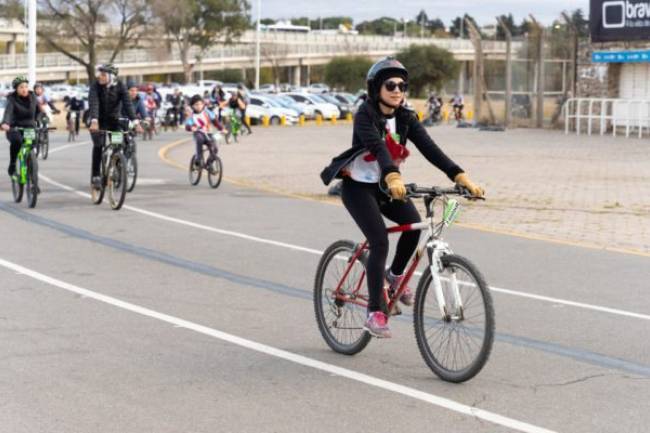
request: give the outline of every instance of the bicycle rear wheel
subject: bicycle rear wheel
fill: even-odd
[[[365,254],[353,261],[357,245],[350,241],[342,240],[334,243],[324,252],[317,269],[314,286],[314,304],[316,320],[320,331],[328,346],[338,353],[349,355],[353,355],[363,350],[371,340],[371,336],[364,328],[368,298],[368,292],[366,280],[366,271]],[[350,271],[342,282],[342,280],[350,263],[352,263]],[[341,287],[337,297],[335,292],[341,280]]]
[[[128,178],[127,180],[125,156],[120,153],[116,153],[112,155],[108,168],[107,179],[108,196],[111,207],[114,210],[119,210],[122,206],[125,200]]]
[[[26,161],[27,167],[27,179],[25,187],[27,197],[27,201],[29,208],[35,208],[37,201],[39,192],[38,185],[38,164],[36,155],[33,153],[28,156]]]
[[[202,173],[202,169],[201,164],[196,161],[196,155],[193,155],[190,162],[189,169],[189,178],[191,185],[196,186],[200,181]]]
[[[440,275],[443,293],[445,298],[447,317],[442,316],[432,282],[432,275],[428,267],[418,283],[414,309],[414,325],[417,344],[423,358],[432,371],[443,380],[457,383],[467,381],[476,375],[485,365],[491,352],[494,335],[494,313],[492,301],[488,286],[483,277],[474,265],[465,258],[454,255],[447,255],[442,257],[443,270]],[[462,306],[453,305],[455,300],[452,283],[455,279],[461,296]]]
[[[136,184],[138,173],[138,164],[136,155],[132,154],[126,161],[127,183],[127,192],[131,193],[134,189]]]
[[[223,171],[223,167],[221,159],[216,155],[210,158],[207,167],[207,173],[209,185],[214,189],[218,188],[222,180]]]

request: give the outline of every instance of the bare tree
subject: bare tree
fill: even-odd
[[[273,82],[277,88],[279,88],[281,71],[281,67],[280,63],[282,60],[286,60],[288,53],[288,47],[285,45],[279,45],[271,43],[261,44],[261,50],[260,48],[261,55],[265,60],[271,64],[272,75],[273,77]]]
[[[178,48],[186,82],[191,81],[191,77],[194,67],[194,63],[190,57],[192,48],[197,47],[200,51],[195,55],[195,59],[201,59],[208,48],[218,40],[223,38],[226,43],[230,42],[241,34],[249,25],[249,18],[248,13],[250,6],[246,0],[180,0],[176,1],[164,0],[154,0],[154,13],[161,21],[166,34]]]
[[[149,0],[38,0],[39,16],[37,35],[52,48],[82,65],[86,70],[89,80],[93,80],[100,51],[106,49],[109,53],[107,61],[114,62],[119,53],[131,44],[135,43],[142,34],[149,9]],[[21,0],[9,0],[6,9],[24,24],[24,15],[20,6]]]

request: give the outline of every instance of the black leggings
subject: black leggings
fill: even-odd
[[[102,132],[91,132],[91,138],[93,143],[92,156],[92,165],[91,176],[96,177],[100,176],[100,170],[102,155],[102,149],[106,139],[106,134]]]
[[[12,129],[6,133],[6,137],[10,143],[10,150],[9,171],[13,171],[15,167],[16,159],[22,145],[22,136],[20,132],[16,129]]]
[[[213,149],[215,155],[219,152],[215,142],[213,138],[204,133],[200,132],[194,132],[194,137],[196,148],[196,156],[200,162],[202,160],[203,150],[203,146],[207,146]]]
[[[373,184],[357,182],[349,178],[344,178],[342,186],[342,202],[355,221],[368,241],[369,245],[369,254],[367,266],[367,277],[369,293],[368,311],[378,311],[385,310],[385,303],[382,295],[386,260],[389,248],[388,236],[382,215],[400,225],[417,223],[421,221],[420,216],[411,200],[406,201],[390,200],[379,188],[378,184]],[[420,231],[409,231],[402,234],[399,239],[391,268],[391,272],[395,275],[401,275],[404,271],[410,258],[416,249],[419,241]]]

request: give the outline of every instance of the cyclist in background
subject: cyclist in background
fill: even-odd
[[[127,82],[127,87],[129,99],[131,103],[136,116],[140,120],[145,120],[147,117],[147,112],[144,104],[143,99],[139,93],[138,86],[134,81]],[[127,107],[123,105],[122,110],[122,117],[128,117]]]
[[[33,88],[34,93],[36,96],[42,113],[46,113],[48,121],[52,114],[59,114],[60,112],[54,105],[52,101],[45,93],[43,85],[40,83],[36,83]]]
[[[104,64],[97,68],[96,81],[91,84],[89,91],[89,112],[90,124],[89,128],[93,144],[92,156],[91,181],[93,188],[101,188],[100,168],[103,148],[107,136],[101,131],[114,131],[121,130],[119,119],[122,113],[122,107],[126,107],[125,113],[128,119],[135,122],[138,132],[142,132],[137,119],[125,85],[117,78],[118,70],[113,64]]]
[[[452,105],[455,115],[456,120],[460,121],[463,117],[464,99],[463,97],[460,93],[456,92],[454,96],[450,101]]]
[[[190,101],[192,112],[185,121],[186,130],[193,132],[196,148],[196,162],[199,166],[203,164],[202,157],[204,145],[213,148],[215,155],[218,151],[212,132],[213,128],[218,131],[223,131],[224,129],[214,112],[207,108],[203,98],[197,94],[192,97]]]
[[[411,200],[406,198],[407,193],[400,171],[400,164],[411,154],[406,147],[407,140],[411,141],[422,155],[433,165],[443,172],[453,181],[467,188],[473,196],[483,196],[484,190],[473,183],[460,167],[447,157],[433,141],[417,118],[414,112],[404,107],[404,99],[408,84],[408,72],[400,62],[389,56],[374,64],[367,73],[368,100],[361,105],[354,120],[352,147],[334,159],[321,173],[322,180],[327,186],[335,177],[342,178],[342,202],[369,242],[369,254],[367,262],[367,282],[369,295],[368,314],[364,328],[374,336],[386,338],[392,337],[387,323],[386,308],[383,297],[384,279],[388,282],[389,290],[396,290],[402,281],[405,268],[419,241],[419,231],[403,232],[398,242],[394,259],[389,269],[385,268],[389,247],[388,236],[382,215],[401,225],[421,222],[419,213]],[[408,287],[399,299],[404,305],[413,305],[414,295]]]
[[[29,84],[28,79],[24,76],[18,76],[12,82],[12,86],[14,91],[7,96],[7,103],[3,118],[0,124],[0,128],[6,132],[6,136],[10,144],[10,149],[8,173],[11,178],[15,175],[16,167],[16,160],[22,144],[22,134],[15,127],[30,128],[35,128],[37,115],[41,110],[36,96],[29,88]]]

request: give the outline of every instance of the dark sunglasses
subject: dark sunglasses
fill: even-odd
[[[385,81],[384,86],[387,90],[391,92],[396,90],[398,87],[400,92],[404,93],[408,88],[408,83],[404,82],[399,82],[399,83],[392,81]]]

